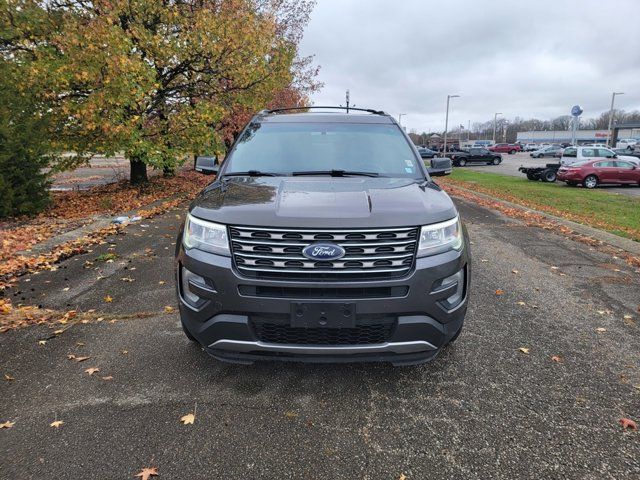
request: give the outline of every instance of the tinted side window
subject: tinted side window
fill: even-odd
[[[615,162],[611,161],[605,161],[601,162],[598,162],[594,164],[594,167],[599,168],[606,168],[613,167],[615,166]]]
[[[632,163],[623,161],[616,161],[615,163],[618,168],[631,169],[632,169],[634,165]]]
[[[614,154],[610,151],[607,149],[600,148],[595,150],[597,150],[597,152],[596,156],[601,157],[608,158],[612,158]]]
[[[575,148],[566,148],[563,153],[563,157],[569,157],[576,158],[577,156],[577,149]]]
[[[583,158],[584,157],[596,157],[594,149],[590,148],[584,148],[582,151]]]

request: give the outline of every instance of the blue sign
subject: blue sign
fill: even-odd
[[[304,248],[302,252],[305,257],[312,260],[324,260],[326,261],[335,260],[343,257],[346,253],[345,249],[338,245],[330,243],[318,243],[312,244]]]
[[[583,109],[578,105],[576,105],[572,107],[571,111],[571,115],[575,117],[579,116],[583,113]]]

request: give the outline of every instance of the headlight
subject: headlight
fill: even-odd
[[[188,249],[195,248],[201,250],[226,256],[230,255],[226,226],[212,222],[205,221],[194,217],[188,213],[185,224],[183,236],[183,245]]]
[[[430,225],[422,226],[421,230],[417,256],[422,257],[442,253],[451,249],[460,250],[463,246],[463,241],[461,224],[458,215],[454,218],[444,222]]]

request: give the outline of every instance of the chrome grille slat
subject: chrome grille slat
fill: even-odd
[[[377,229],[296,229],[236,226],[229,226],[230,242],[235,266],[241,273],[252,276],[275,276],[282,279],[311,280],[326,279],[335,274],[337,278],[361,278],[365,279],[378,277],[387,278],[406,275],[413,266],[418,237],[418,227],[383,228]],[[302,253],[304,248],[313,243],[335,243],[345,249],[346,253],[343,257],[333,260],[318,260],[306,258]]]

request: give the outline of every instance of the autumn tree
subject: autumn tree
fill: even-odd
[[[5,44],[11,46],[14,55],[26,55],[31,59],[23,65],[23,87],[41,95],[50,105],[59,146],[79,153],[74,162],[84,162],[83,154],[89,152],[113,153],[123,151],[130,162],[132,184],[147,181],[147,165],[170,170],[189,154],[220,151],[223,147],[220,123],[236,110],[256,111],[267,105],[278,92],[294,84],[298,42],[312,6],[308,0],[102,0],[88,2],[79,0],[9,1],[3,22],[13,33]],[[30,19],[40,17],[38,30]]]

